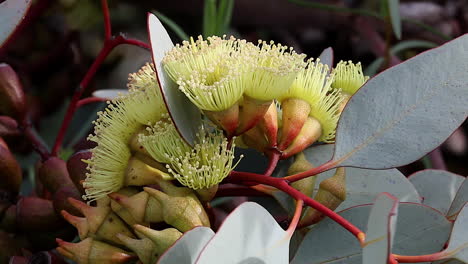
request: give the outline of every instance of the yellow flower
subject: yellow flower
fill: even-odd
[[[164,68],[167,72],[173,81],[177,82],[181,91],[200,109],[210,111],[221,111],[227,109],[238,101],[241,97],[245,88],[241,81],[241,77],[245,69],[243,64],[245,51],[243,51],[249,44],[244,40],[239,40],[232,37],[228,39],[214,36],[204,40],[200,35],[197,40],[184,41],[181,45],[177,44],[163,59]]]
[[[369,78],[368,76],[364,76],[361,65],[360,63],[355,64],[349,60],[348,62],[340,61],[334,70],[335,75],[335,79],[332,85],[332,87],[336,89],[340,89],[344,92],[348,93],[349,95],[353,95]]]
[[[164,104],[152,65],[148,64],[141,68],[139,72],[130,75],[128,87],[129,87],[129,93],[118,97],[109,102],[106,109],[98,113],[98,119],[93,122],[95,126],[94,133],[87,139],[98,144],[92,151],[92,157],[85,161],[88,165],[88,172],[84,183],[85,191],[84,199],[96,200],[118,190],[123,187],[128,161],[132,155],[128,144],[131,137],[141,129],[141,127],[149,123],[158,121],[167,111]]]
[[[234,168],[240,160],[235,164],[233,164],[234,156],[234,152],[235,144],[229,145],[227,140],[223,135],[221,131],[217,130],[208,130],[209,128],[202,127],[197,135],[198,139],[198,143],[192,149],[181,156],[172,156],[170,164],[166,165],[170,173],[183,185],[196,190],[211,187],[221,182]]]

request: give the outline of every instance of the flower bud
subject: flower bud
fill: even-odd
[[[111,205],[112,210],[123,219],[124,219],[127,224],[132,226],[136,224],[149,225],[149,223],[156,223],[164,221],[162,213],[162,209],[160,204],[155,198],[151,197],[148,193],[143,191],[136,194],[127,196],[123,194],[117,193],[108,194],[112,200]]]
[[[170,196],[160,191],[151,188],[145,187],[144,190],[157,200],[162,206],[162,213],[165,222],[173,226],[182,232],[185,232],[197,226],[209,226],[208,218],[204,209],[199,203],[198,199],[194,195],[192,196],[178,197]]]
[[[0,66],[0,113],[10,116],[18,120],[22,120],[25,118],[26,110],[26,103],[22,85],[15,71],[7,64],[1,63]]]
[[[22,182],[22,171],[17,161],[6,145],[0,143],[0,171],[1,175],[0,182],[0,189],[2,189],[15,193],[19,192],[20,187]]]
[[[312,169],[313,165],[307,160],[303,152],[296,155],[293,164],[289,168],[286,175],[292,175],[306,171]],[[305,195],[310,197],[313,193],[314,188],[316,180],[316,176],[311,176],[313,177],[308,177],[298,181],[293,182],[291,185],[294,188],[300,191]]]
[[[73,214],[73,215],[77,215],[81,216],[81,213],[73,206],[72,206],[68,200],[69,197],[71,197],[78,200],[81,200],[81,195],[75,186],[65,186],[56,191],[53,195],[53,206],[55,211],[58,216],[62,210],[64,210]]]
[[[125,176],[124,182],[124,186],[141,186],[155,184],[162,180],[172,180],[173,178],[168,174],[162,171],[152,167],[138,159],[133,156],[129,161]]]
[[[346,198],[346,184],[345,171],[344,166],[336,169],[335,175],[325,180],[320,183],[318,191],[314,198],[318,202],[319,202],[331,210],[335,210]],[[300,222],[300,226],[308,226],[316,223],[320,221],[324,218],[323,214],[317,210],[312,208],[308,208],[305,212]]]
[[[302,151],[306,148],[312,144],[320,137],[322,132],[322,128],[321,124],[318,120],[314,118],[309,116],[303,126],[301,130],[297,136],[294,140],[283,152],[281,158],[284,159],[288,158],[293,155]]]
[[[274,147],[277,145],[278,125],[278,120],[277,107],[275,103],[276,102],[272,102],[269,107],[267,111],[258,124],[258,125],[265,135],[269,143],[269,147]]]
[[[60,239],[56,239],[58,244],[57,251],[62,255],[67,258],[71,259],[79,264],[111,264],[126,263],[131,260],[137,258],[131,254],[121,249],[96,240],[92,238],[87,238],[78,243],[72,243],[66,242]]]
[[[161,231],[154,230],[140,225],[134,225],[134,228],[137,233],[143,239],[133,239],[117,233],[118,238],[121,239],[124,244],[138,255],[140,260],[143,264],[147,264],[156,263],[161,254],[163,253],[179,239],[183,234],[174,228],[168,228]]]
[[[308,118],[311,109],[310,104],[306,101],[301,99],[293,98],[289,98],[281,101],[282,113],[282,127],[281,138],[278,144],[278,149],[283,150],[287,148],[293,141],[297,137]]]
[[[82,183],[86,178],[87,168],[87,164],[82,160],[87,160],[91,158],[92,154],[90,150],[81,150],[72,155],[67,161],[66,165],[70,178],[78,189],[80,193],[84,194],[85,192]]]
[[[93,207],[75,199],[69,198],[69,202],[84,215],[85,218],[74,216],[65,211],[62,211],[62,216],[71,224],[77,228],[80,238],[83,239],[90,237],[101,240],[104,240],[118,244],[122,243],[116,236],[117,233],[121,233],[130,237],[134,237],[130,230],[126,226],[124,222],[114,213],[111,210],[110,206],[97,207]]]
[[[17,135],[20,133],[18,127],[17,121],[12,118],[8,116],[0,116],[0,137],[8,136],[12,136]]]
[[[236,131],[236,135],[240,135],[244,133],[258,124],[258,123],[266,113],[272,103],[272,100],[265,101],[252,98],[248,96],[244,96],[243,99],[239,114],[239,125]]]
[[[54,210],[53,206],[52,201],[44,199],[37,197],[22,197],[17,204],[17,212],[16,222],[19,229],[26,231],[36,231],[53,230],[65,224],[63,220],[57,216]]]
[[[239,105],[236,101],[236,103],[227,109],[220,111],[209,111],[205,110],[203,113],[220,128],[225,131],[227,136],[234,136],[237,128],[239,124]]]
[[[39,169],[39,178],[42,183],[46,189],[53,193],[62,187],[67,186],[75,186],[71,180],[67,169],[66,162],[61,159],[57,157],[52,157],[47,160],[43,162],[41,167]]]
[[[265,152],[270,144],[266,136],[261,129],[260,126],[257,125],[244,133],[242,136],[242,140],[247,146],[256,150],[260,152]]]

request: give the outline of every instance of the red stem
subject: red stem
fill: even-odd
[[[333,168],[337,165],[334,161],[330,161],[328,162],[323,164],[319,166],[303,172],[289,176],[284,177],[283,179],[288,181],[289,182],[294,182],[308,177],[313,176]]]
[[[50,154],[46,146],[33,129],[31,124],[30,121],[26,121],[23,127],[21,128],[25,136],[31,144],[33,148],[40,156],[43,161],[47,160],[50,156]]]
[[[424,255],[416,256],[403,256],[395,254],[393,254],[393,258],[397,260],[400,263],[409,263],[428,262],[433,262],[444,258],[448,255],[445,251],[441,251],[436,253]]]
[[[236,182],[240,183],[245,182],[255,182],[271,186],[283,191],[292,197],[297,200],[303,200],[306,204],[319,211],[333,220],[349,231],[355,236],[357,237],[361,244],[364,243],[365,238],[365,234],[361,230],[345,219],[336,213],[325,206],[309,197],[297,190],[290,186],[285,178],[279,178],[269,177],[252,173],[240,172],[233,171],[228,178],[232,182]]]
[[[79,108],[83,106],[91,103],[100,102],[104,102],[108,101],[108,99],[97,97],[89,97],[87,98],[86,98],[79,100],[77,104],[77,108]]]
[[[296,206],[294,215],[288,228],[287,231],[291,236],[293,232],[294,232],[299,222],[303,207],[305,201],[299,200],[296,202]]]
[[[79,100],[100,66],[112,50],[117,46],[121,44],[127,44],[141,47],[146,49],[150,49],[149,45],[140,41],[132,39],[128,39],[121,35],[114,37],[111,36],[111,28],[109,12],[106,0],[101,0],[102,4],[105,28],[105,38],[104,45],[93,63],[83,78],[78,87],[75,91],[70,103],[56,138],[55,143],[52,149],[51,155],[56,156],[62,144],[66,131],[79,104]]]
[[[272,150],[274,151],[269,152],[269,163],[267,168],[264,173],[265,176],[271,176],[276,167],[278,162],[281,155],[277,150]]]

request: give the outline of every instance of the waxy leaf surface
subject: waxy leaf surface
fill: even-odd
[[[468,33],[439,47],[420,54],[400,64],[386,70],[368,81],[349,101],[342,114],[337,128],[336,145],[333,161],[336,166],[347,166],[376,169],[384,169],[405,165],[418,159],[441,144],[466,119],[468,112],[468,80],[467,76],[468,68]]]
[[[21,22],[24,18],[27,11],[32,3],[32,0],[6,0],[0,4],[0,48],[4,44],[15,30],[16,28]]]
[[[393,253],[403,255],[420,255],[429,254],[440,251],[448,239],[452,225],[443,214],[429,207],[420,204],[410,203],[400,203],[395,233],[393,241]],[[362,264],[362,250],[357,239],[342,227],[330,219],[326,218],[311,229],[304,239],[291,264],[337,263],[350,264]],[[339,214],[362,230],[365,230],[372,205],[361,205],[342,211]]]
[[[438,210],[446,215],[457,192],[465,178],[462,176],[441,170],[424,170],[413,174],[409,178],[409,180],[415,187],[422,199],[422,203],[433,208]]]
[[[332,48],[331,47],[327,47],[329,48],[324,49],[318,58],[319,58],[321,63],[328,65],[330,72],[332,68],[334,63],[334,52]]]
[[[465,204],[458,216],[455,222],[450,238],[447,249],[444,251],[450,253],[451,257],[468,264],[468,228],[467,230],[468,222],[468,204]]]
[[[362,251],[363,257],[363,264],[367,264],[386,263],[388,260],[391,253],[393,239],[395,231],[396,221],[398,210],[398,200],[387,193],[383,193],[378,196],[371,209],[367,225],[365,244]]]
[[[454,199],[453,200],[447,215],[450,219],[454,218],[468,201],[468,179],[465,179],[462,184],[459,188]]]
[[[206,245],[215,234],[210,228],[206,227],[197,227],[187,232],[170,248],[162,255],[157,264],[169,264],[178,263],[193,264],[196,260],[200,253]]]
[[[163,70],[162,60],[166,53],[171,50],[174,46],[166,30],[158,19],[154,14],[148,14],[148,29],[151,45],[153,60],[156,70],[158,81],[169,113],[175,126],[185,141],[193,146],[196,139],[196,134],[201,124],[201,115],[198,109],[178,88],[177,84],[171,80],[167,73]]]

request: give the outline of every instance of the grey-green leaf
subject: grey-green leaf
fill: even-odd
[[[429,207],[420,204],[410,203],[400,203],[393,245],[393,253],[403,255],[422,255],[437,252],[442,248],[448,239],[452,225],[443,214]],[[291,264],[339,263],[348,264],[362,264],[362,251],[358,241],[354,236],[333,221],[327,218],[312,228],[310,232],[306,235]],[[368,221],[371,205],[361,205],[342,211],[339,214],[362,230]]]
[[[441,170],[430,170],[425,170],[412,174],[409,178],[409,180],[415,187],[422,199],[422,203],[440,211],[440,212],[446,215],[458,190],[465,178],[462,176]]]
[[[447,215],[450,219],[454,218],[468,201],[468,178],[464,180],[462,184],[459,188],[453,200]]]
[[[391,168],[407,164],[416,160],[439,145],[466,119],[468,112],[468,80],[467,76],[468,68],[468,33],[438,48],[427,51],[381,73],[367,82],[349,101],[342,114],[337,128],[336,145],[333,161],[336,166],[347,166],[377,169]]]
[[[386,193],[382,193],[377,198],[372,207],[368,221],[367,226],[365,245],[362,250],[363,258],[363,264],[387,263],[387,262],[391,253],[393,239],[395,231],[396,221],[398,210],[398,199]]]
[[[196,139],[196,134],[201,124],[201,115],[199,110],[178,88],[176,83],[172,81],[168,75],[164,70],[162,64],[162,60],[166,53],[174,47],[174,46],[167,32],[157,17],[154,14],[148,13],[148,30],[151,44],[152,54],[158,81],[169,113],[174,124],[181,136],[188,144],[193,145]]]
[[[6,0],[0,4],[0,48],[4,44],[15,30],[16,28],[21,22],[24,19],[25,15],[32,3],[32,0]]]
[[[399,10],[399,0],[387,0],[390,18],[394,34],[399,39],[401,39],[402,30],[400,13]]]
[[[331,47],[327,47],[329,48],[324,49],[320,55],[319,55],[318,59],[320,59],[321,63],[328,65],[330,71],[332,69],[334,62],[334,52],[332,48]]]
[[[215,234],[210,228],[206,227],[197,227],[187,232],[173,245],[162,255],[158,261],[158,264],[170,264],[177,263],[194,264],[198,257],[200,253],[206,245]]]
[[[256,203],[246,202],[241,205],[232,212],[224,222],[216,234],[201,253],[197,262],[201,264],[236,263],[254,263],[283,264],[288,262],[289,254],[289,242],[292,234],[289,234],[282,229],[268,211]]]
[[[447,249],[443,251],[449,255],[449,256],[465,263],[468,263],[468,228],[467,230],[468,222],[468,204],[465,204],[458,216],[455,222],[450,238]]]

